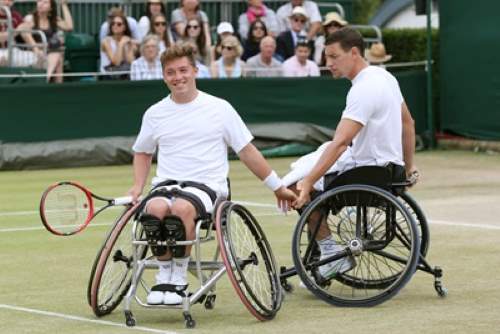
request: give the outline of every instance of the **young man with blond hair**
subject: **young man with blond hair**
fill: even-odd
[[[158,164],[155,176],[152,181],[154,187],[168,180],[178,183],[167,185],[168,190],[175,188],[179,196],[169,197],[154,197],[147,202],[144,209],[147,214],[161,220],[170,215],[175,215],[181,220],[185,228],[187,241],[195,238],[195,220],[202,210],[211,214],[214,208],[214,197],[228,196],[227,178],[229,169],[227,154],[229,146],[236,152],[243,163],[272,190],[279,201],[289,203],[295,199],[295,194],[283,186],[281,180],[271,168],[262,155],[251,142],[253,137],[233,107],[226,101],[198,90],[195,79],[197,72],[194,48],[188,44],[175,44],[161,55],[164,81],[170,91],[169,95],[149,108],[144,114],[140,132],[133,147],[134,152],[134,184],[128,193],[136,200],[142,194],[149,172],[154,152],[158,150]],[[186,247],[184,256],[175,258],[171,252],[158,255],[159,272],[156,276],[156,286],[172,285],[177,286],[186,286],[190,247]],[[183,298],[178,294],[153,288],[147,299],[148,304],[180,304]]]

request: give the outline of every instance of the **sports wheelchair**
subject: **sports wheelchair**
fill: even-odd
[[[289,268],[280,267],[280,281],[286,292],[294,289],[287,280],[291,276],[298,275],[305,286],[320,299],[337,306],[375,306],[388,300],[394,296],[405,286],[417,269],[422,270],[434,276],[434,287],[440,297],[445,297],[448,291],[441,284],[442,268],[432,267],[425,258],[429,247],[429,228],[424,214],[416,202],[404,189],[412,182],[407,180],[403,167],[390,164],[386,167],[366,166],[355,168],[339,175],[326,175],[324,181],[326,192],[313,194],[313,200],[303,210],[294,231],[292,245],[292,255],[294,266]],[[340,250],[325,258],[321,258],[317,239],[325,229]],[[329,263],[337,265],[340,269],[345,264],[346,272],[339,270],[334,275],[326,278],[320,274],[320,267]]]
[[[141,211],[147,196],[141,203],[128,207],[119,217],[109,232],[96,258],[92,269],[87,292],[89,304],[96,316],[100,317],[110,313],[124,300],[124,313],[127,326],[134,326],[136,322],[131,310],[131,303],[134,298],[139,305],[149,308],[178,309],[182,311],[186,327],[193,328],[196,324],[190,313],[191,305],[203,302],[206,309],[214,309],[216,296],[216,283],[226,272],[239,298],[252,315],[261,321],[273,319],[280,308],[283,296],[275,260],[265,234],[252,214],[243,206],[226,199],[217,199],[213,214],[199,216],[195,225],[196,236],[194,240],[186,240],[173,228],[167,226],[171,233],[163,234],[162,238],[152,238],[147,232],[147,226],[140,223]],[[145,269],[158,268],[158,264],[153,254],[156,247],[168,248],[172,251],[192,244],[194,252],[188,266],[188,271],[198,279],[199,285],[197,289],[189,293],[166,287],[170,290],[183,296],[181,305],[148,305],[138,292],[149,293],[150,289],[143,277]],[[202,256],[202,245],[215,239],[218,241],[213,257],[205,260]]]

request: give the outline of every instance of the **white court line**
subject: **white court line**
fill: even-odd
[[[145,332],[167,334],[177,334],[176,332],[160,330],[141,326],[127,327],[125,324],[102,320],[90,319],[78,316],[70,315],[59,313],[40,310],[22,307],[11,305],[4,304],[0,304],[0,308],[17,311],[59,318],[76,321],[92,323],[100,325],[120,327],[125,329]]]

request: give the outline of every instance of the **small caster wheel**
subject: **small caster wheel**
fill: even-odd
[[[205,308],[209,310],[213,309],[215,305],[215,303],[216,295],[211,295],[209,296],[208,296],[204,304]]]
[[[448,290],[440,285],[436,285],[435,288],[436,291],[439,297],[443,298],[447,296],[448,292]]]
[[[129,311],[125,311],[126,325],[129,327],[134,327],[136,325],[136,321],[133,316],[131,312]]]
[[[190,329],[195,328],[196,324],[195,320],[193,319],[188,319],[190,320],[186,320],[185,324],[186,328]]]

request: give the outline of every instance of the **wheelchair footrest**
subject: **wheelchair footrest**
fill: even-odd
[[[151,290],[152,291],[172,292],[178,293],[186,290],[188,286],[188,284],[184,285],[164,284],[158,284],[154,286],[153,286]]]

